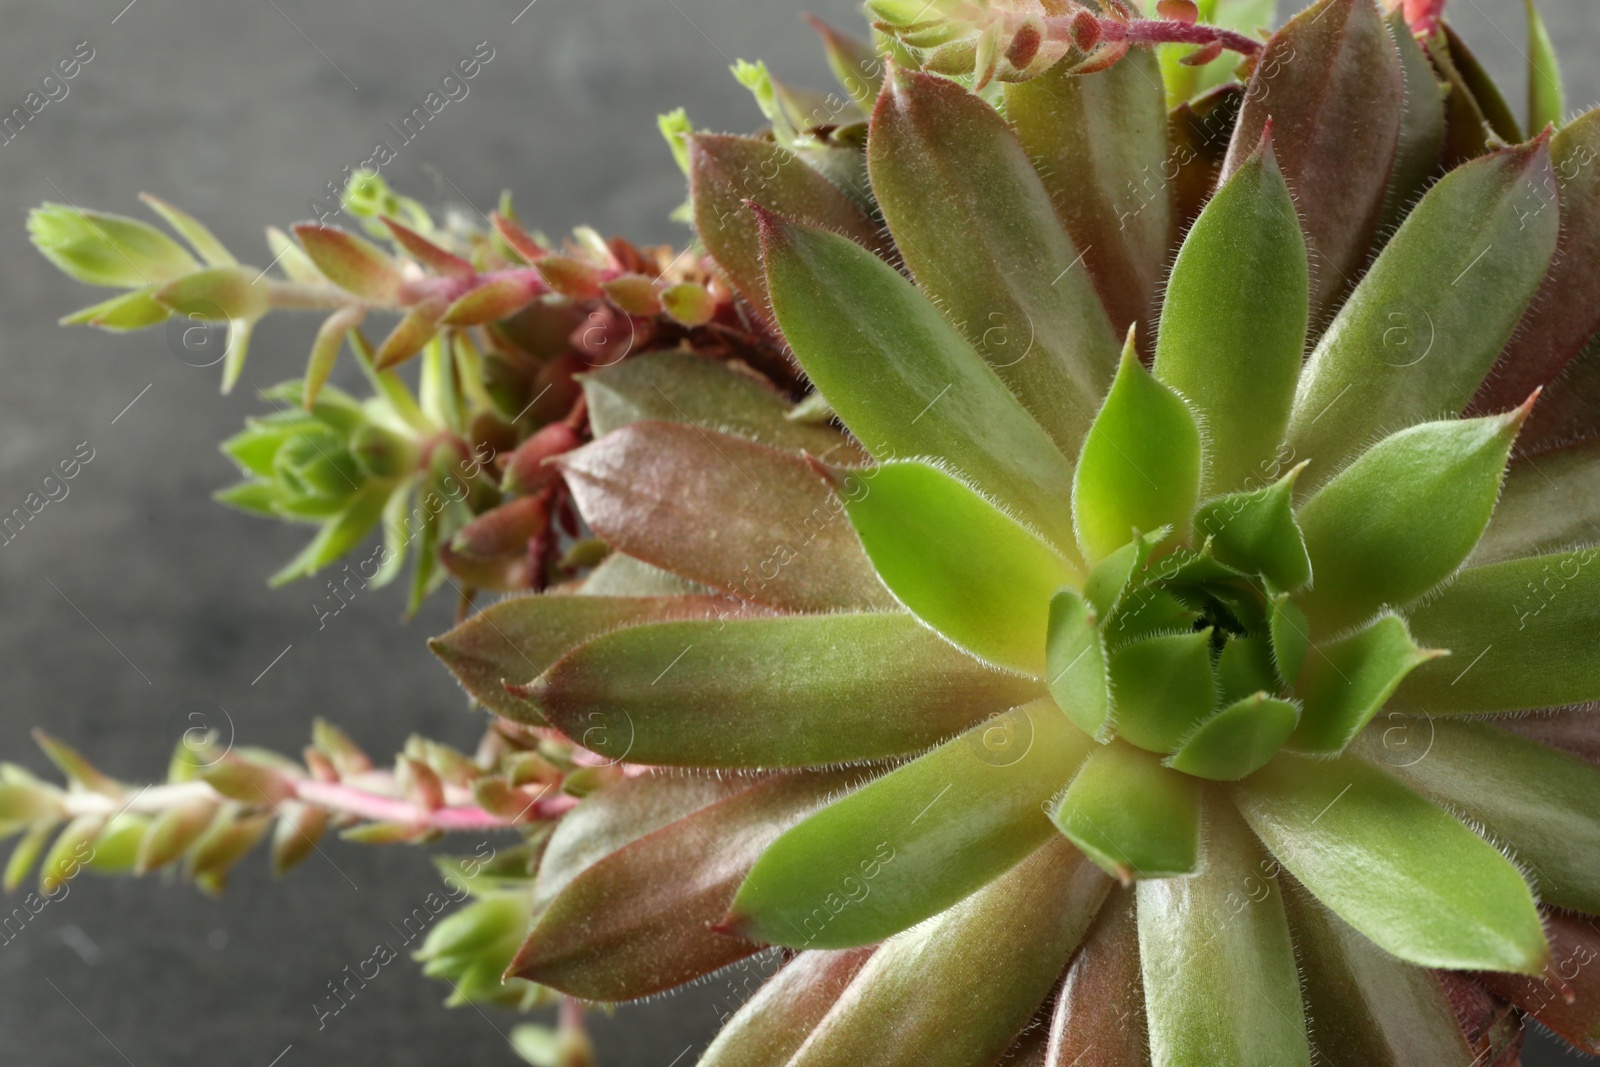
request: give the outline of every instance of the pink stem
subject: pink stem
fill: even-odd
[[[567,810],[576,803],[576,798],[564,795],[547,798],[530,796],[526,813],[518,820],[507,819],[472,805],[452,806],[429,810],[403,799],[379,795],[341,783],[294,780],[296,799],[338,814],[347,814],[371,821],[407,823],[445,831],[505,828],[519,822],[551,817]]]
[[[1255,55],[1261,51],[1262,45],[1259,41],[1234,31],[1200,24],[1190,24],[1174,20],[1158,20],[1138,19],[1125,22],[1110,18],[1099,18],[1102,39],[1111,42],[1127,40],[1131,44],[1148,45],[1175,43],[1202,45],[1219,44],[1225,49],[1245,55]]]

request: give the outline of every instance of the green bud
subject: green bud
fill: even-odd
[[[373,478],[384,480],[404,478],[415,472],[418,466],[419,454],[415,444],[407,438],[377,425],[369,425],[361,428],[350,438],[349,449],[360,469]]]
[[[121,288],[132,288],[153,285],[199,269],[201,265],[178,243],[149,224],[121,216],[81,211],[73,207],[48,203],[30,212],[28,223],[31,240],[48,259],[68,275],[87,284]]]
[[[274,460],[274,473],[279,482],[299,495],[336,499],[342,499],[357,491],[367,479],[358,464],[338,436],[329,431],[319,433],[307,432],[291,438],[278,452]]]

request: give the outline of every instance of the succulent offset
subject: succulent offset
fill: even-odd
[[[1530,1015],[1585,1052],[1600,1047],[1600,272],[1600,109],[1567,121],[1549,40],[1530,5],[1530,117],[1519,121],[1434,3],[1320,0],[1260,41],[1261,4],[1164,0],[1148,19],[1123,4],[873,0],[874,45],[820,26],[845,94],[814,98],[740,65],[772,127],[754,138],[694,132],[681,113],[662,122],[686,170],[703,261],[686,264],[586,234],[558,253],[500,214],[497,235],[448,232],[370,183],[356,194],[405,261],[342,231],[297,227],[309,258],[268,297],[238,284],[245,270],[194,242],[208,268],[124,221],[55,209],[35,217],[36,240],[76,277],[134,291],[78,317],[114,327],[143,325],[201,299],[238,325],[281,305],[331,309],[306,379],[266,395],[282,407],[226,446],[251,479],[222,499],[262,513],[324,524],[283,580],[327,567],[382,522],[386,581],[418,538],[413,604],[448,575],[471,591],[547,590],[496,602],[430,645],[495,722],[475,760],[416,741],[390,779],[332,762],[330,734],[303,767],[240,753],[191,774],[265,830],[249,790],[350,821],[382,807],[349,791],[395,798],[365,838],[414,840],[465,823],[523,826],[528,839],[426,955],[464,999],[624,1001],[665,992],[778,945],[787,959],[700,1059],[713,1067],[891,1064],[1512,1064]],[[104,831],[45,786],[17,776],[15,825],[38,841],[72,815],[52,854]],[[378,395],[363,405],[323,383],[346,335]],[[370,308],[405,311],[376,350],[355,328]],[[585,346],[585,316],[628,326],[626,347]],[[572,1018],[533,1057],[578,1056]],[[55,747],[70,775],[113,797],[112,783]],[[391,368],[423,352],[420,403]],[[199,224],[160,206],[185,237]]]

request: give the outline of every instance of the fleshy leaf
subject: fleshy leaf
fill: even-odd
[[[1200,791],[1194,778],[1162,766],[1155,755],[1115,741],[1094,748],[1054,810],[1051,818],[1059,830],[1101,868],[1126,884],[1135,879],[1175,877],[1194,873],[1198,860],[1200,833]]]
[[[844,774],[778,776],[645,835],[587,867],[561,890],[539,917],[507,972],[589,1000],[621,1000],[653,995],[699,977],[757,951],[757,944],[709,929],[722,914],[744,872],[772,838],[846,782]]]
[[[1276,474],[1306,342],[1308,265],[1298,212],[1273,152],[1270,127],[1259,145],[1209,202],[1186,237],[1168,281],[1156,351],[1155,376],[1187,399],[1206,432],[1205,494],[1258,489]]]
[[[892,608],[895,602],[877,578],[844,513],[845,505],[801,456],[688,425],[649,421],[630,424],[559,458],[558,465],[578,507],[594,533],[615,548],[648,563],[726,591],[739,599],[786,609],[819,611],[843,608]]]
[[[1325,311],[1355,283],[1378,227],[1391,168],[1397,152],[1405,101],[1400,55],[1376,5],[1368,0],[1320,0],[1291,19],[1271,40],[1257,62],[1233,138],[1224,174],[1241,171],[1271,122],[1275,151],[1304,220],[1307,248],[1318,269],[1311,274],[1313,321],[1322,321]]]
[[[1600,1053],[1600,969],[1593,965],[1600,956],[1600,926],[1592,916],[1551,912],[1546,914],[1552,948],[1552,960],[1538,977],[1488,973],[1477,977],[1492,993],[1528,1013],[1579,1050],[1594,1054]]]
[[[1396,7],[1387,17],[1387,24],[1399,50],[1405,94],[1405,102],[1396,157],[1390,174],[1383,215],[1384,230],[1389,231],[1401,221],[1424,192],[1440,166],[1446,133],[1445,109],[1438,76],[1423,49],[1411,32],[1401,7]]]
[[[1528,28],[1528,131],[1538,131],[1549,125],[1560,125],[1565,118],[1565,107],[1560,66],[1553,42],[1533,0],[1526,0]]]
[[[1432,713],[1487,713],[1585,704],[1600,699],[1600,658],[1594,654],[1594,636],[1600,627],[1600,548],[1593,547],[1574,552],[1541,556],[1469,569],[1433,600],[1407,613],[1416,640],[1433,647],[1453,650],[1451,660],[1427,664],[1408,679],[1396,698],[1408,707]]]
[[[1294,458],[1313,460],[1306,489],[1327,480],[1375,436],[1438,417],[1440,411],[1461,412],[1490,370],[1541,283],[1555,251],[1560,227],[1559,212],[1533,210],[1545,200],[1553,175],[1547,142],[1541,140],[1499,152],[1456,169],[1431,189],[1400,228],[1322,338],[1303,370],[1288,433]]]
[[[1320,904],[1302,887],[1290,886],[1283,895],[1293,930],[1309,1014],[1314,1023],[1311,1036],[1317,1063],[1333,1067],[1412,1067],[1426,1063],[1443,1067],[1467,1067],[1476,1062],[1440,985],[1428,971],[1410,966],[1385,953]]]
[[[844,472],[838,488],[851,523],[884,585],[917,617],[955,644],[990,662],[1037,675],[1043,671],[1050,597],[1077,578],[1074,568],[1041,539],[951,475],[924,463],[896,462],[856,472]]]
[[[1295,591],[1313,578],[1305,541],[1292,511],[1294,483],[1303,467],[1296,467],[1267,488],[1231,494],[1205,503],[1196,513],[1194,524],[1196,538],[1208,544],[1211,554],[1219,561],[1246,573],[1261,575],[1279,589]]]
[[[1074,268],[1080,258],[1028,156],[1004,119],[981,98],[949,79],[893,67],[875,108],[867,152],[873,189],[898,248],[919,284],[1015,394],[1029,399],[1029,409],[1065,456],[1076,455],[1115,367],[1118,341],[1086,271]]]
[[[1301,607],[1323,635],[1356,624],[1386,605],[1402,605],[1420,597],[1449,576],[1470,556],[1493,514],[1510,448],[1529,408],[1525,407],[1503,416],[1426,423],[1408,428],[1379,442],[1312,496],[1297,514],[1316,581],[1297,598]]]
[[[696,1067],[786,1067],[797,1050],[842,995],[873,953],[872,949],[836,951],[813,951],[800,953],[769,979],[724,1025],[697,1062]]]
[[[1305,675],[1296,691],[1304,703],[1299,726],[1289,744],[1294,750],[1309,753],[1336,753],[1343,750],[1378,713],[1410,672],[1441,654],[1418,647],[1402,619],[1387,614],[1362,631],[1326,645],[1316,647],[1309,659]]]
[[[325,278],[341,288],[373,303],[390,303],[397,298],[402,281],[402,276],[394,260],[370,242],[337,228],[302,222],[292,227],[305,252]]]
[[[1424,756],[1387,757],[1380,737],[1369,734],[1361,738],[1361,751],[1417,791],[1482,826],[1493,839],[1504,843],[1531,879],[1543,902],[1592,913],[1600,912],[1600,770],[1582,760],[1534,741],[1510,734],[1487,723],[1437,719],[1408,731],[1431,739]]]
[[[631,625],[677,618],[712,618],[729,612],[732,606],[722,597],[662,596],[538,596],[508,598],[473,615],[450,631],[429,641],[429,648],[441,659],[471,696],[493,712],[519,721],[538,722],[543,718],[533,704],[507,693],[504,681],[524,682],[538,676],[565,653],[594,637]]]
[[[768,210],[840,233],[867,248],[879,249],[882,240],[877,228],[846,194],[795,155],[773,142],[725,135],[699,134],[688,137],[691,190],[697,234],[741,295],[762,314],[768,313],[767,283],[763,271],[758,223],[744,205],[751,200]]]
[[[815,16],[807,14],[806,20],[822,39],[830,68],[840,86],[863,112],[870,111],[884,81],[884,58],[866,41],[838,30]]]
[[[1561,240],[1550,268],[1508,346],[1474,399],[1474,408],[1483,412],[1503,409],[1517,403],[1536,388],[1553,383],[1600,330],[1600,303],[1591,298],[1600,287],[1600,168],[1594,164],[1600,156],[1600,110],[1596,108],[1557,132],[1551,143],[1554,185],[1541,188],[1520,209],[1531,222],[1552,214],[1560,216]]]
[[[1117,734],[1133,744],[1153,752],[1169,752],[1213,711],[1215,697],[1210,648],[1211,636],[1209,630],[1152,637],[1134,642],[1111,653],[1110,675],[1113,698],[1113,721]]]
[[[1294,689],[1302,671],[1310,645],[1308,620],[1287,594],[1278,594],[1273,597],[1269,610],[1269,627],[1274,659],[1280,681],[1288,688]]]
[[[1416,966],[1537,973],[1549,954],[1532,894],[1517,869],[1496,849],[1450,815],[1421,798],[1366,761],[1347,755],[1329,761],[1284,755],[1233,788],[1242,813],[1276,858],[1322,903],[1382,949]]]
[[[896,614],[825,615],[759,619],[687,621],[640,625],[597,637],[563,657],[517,694],[533,702],[549,720],[587,748],[610,759],[657,765],[746,768],[816,766],[900,756],[929,748],[988,715],[1000,713],[1039,695],[1039,685],[1021,677],[983,667],[908,616]]]
[[[944,460],[1064,550],[1071,550],[1071,466],[996,375],[922,294],[895,270],[862,247],[836,234],[762,213],[764,258],[776,316],[800,364],[858,439],[876,459],[927,457]]]
[[[1161,1067],[1214,1067],[1221,1064],[1271,1064],[1275,1067],[1309,1067],[1309,1054],[1295,957],[1274,868],[1228,806],[1219,800],[1207,805],[1207,858],[1201,873],[1188,878],[1139,881],[1137,888],[1139,943],[1152,1063]]]
[[[1096,563],[1128,543],[1136,530],[1153,530],[1165,526],[1187,531],[1199,494],[1202,465],[1201,437],[1194,416],[1180,396],[1150,375],[1137,358],[1131,333],[1118,373],[1086,439],[1073,484],[1072,505],[1080,547],[1089,563]]]
[[[997,1062],[1046,997],[1106,897],[1108,879],[1059,839],[1044,846],[993,882],[928,923],[889,940],[874,955],[787,1067],[918,1067],[929,1064],[984,1064]],[[862,905],[845,902],[844,916]]]
[[[1056,704],[1079,729],[1101,741],[1109,740],[1112,724],[1107,659],[1094,608],[1071,590],[1062,590],[1051,600],[1046,651],[1046,678],[1049,690]]]
[[[1098,74],[1074,75],[1070,63],[1059,63],[1038,77],[1004,86],[1005,112],[1074,242],[1083,252],[1083,266],[1094,280],[1116,331],[1146,322],[1166,264],[1172,224],[1172,198],[1164,180],[1177,154],[1169,151],[1167,119],[1157,62],[1148,50],[1136,49],[1120,62]]]
[[[841,434],[829,427],[796,422],[788,417],[795,408],[776,391],[747,374],[735,373],[726,364],[688,353],[671,351],[642,354],[580,376],[594,436],[598,438],[626,425],[647,420],[679,422],[706,430],[738,435],[774,448],[808,452],[831,463],[841,460],[840,449],[853,451]]]
[[[1140,965],[1137,917],[1133,889],[1113,889],[1066,973],[1049,1027],[1049,1054],[1039,1067],[1094,1063],[1098,1067],[1149,1067]]]
[[[557,823],[539,860],[533,888],[532,911],[539,914],[583,871],[632,842],[745,791],[753,784],[747,779],[653,772],[623,779],[589,795]]]
[[[1218,781],[1236,781],[1264,766],[1279,750],[1295,729],[1301,713],[1294,703],[1270,697],[1263,692],[1240,700],[1218,712],[1195,729],[1181,744],[1175,754],[1166,761],[1167,765],[1185,774]]]
[[[179,244],[158,229],[142,221],[118,215],[84,211],[65,205],[46,203],[30,211],[27,222],[30,240],[51,263],[68,275],[86,284],[122,288],[149,286],[172,279],[200,268],[200,264]]]
[[[975,727],[935,750],[844,797],[783,835],[766,851],[741,887],[724,926],[740,935],[791,947],[849,948],[883,939],[942,911],[1002,873],[1055,835],[1042,807],[1071,776],[1093,745],[1047,700],[1031,703]],[[840,907],[853,882],[871,886],[863,898]]]
[[[1508,470],[1503,490],[1489,526],[1470,559],[1472,564],[1480,565],[1556,551],[1568,546],[1600,540],[1600,441],[1591,441],[1565,449],[1513,461]]]

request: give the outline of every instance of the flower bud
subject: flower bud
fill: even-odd
[[[580,440],[577,433],[564,422],[556,422],[542,428],[516,448],[507,464],[501,488],[504,492],[521,494],[532,493],[547,486],[559,478],[559,471],[548,460],[578,447]]]
[[[181,245],[151,225],[123,216],[81,211],[64,205],[46,204],[30,213],[28,226],[33,243],[56,266],[71,277],[88,284],[122,288],[132,288],[164,282],[199,269],[200,265]]]

